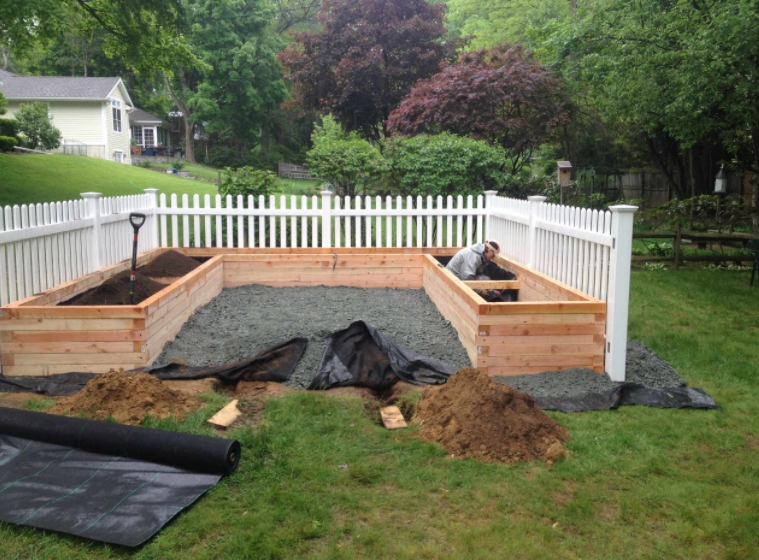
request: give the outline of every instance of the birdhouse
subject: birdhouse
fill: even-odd
[[[572,166],[571,162],[567,161],[557,161],[558,171],[558,185],[561,187],[565,187],[570,185]]]
[[[727,177],[724,168],[724,163],[719,170],[717,176],[716,174],[714,193],[717,194],[724,194],[726,191],[726,182]]]

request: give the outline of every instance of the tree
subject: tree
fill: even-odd
[[[502,170],[504,156],[502,150],[485,142],[446,133],[435,135],[420,135],[410,138],[396,137],[389,140],[382,155],[388,160],[390,169],[388,175],[393,184],[401,195],[457,195],[480,194],[485,190],[499,189],[503,185],[504,177]]]
[[[284,46],[277,35],[268,32],[271,15],[264,0],[193,0],[188,3],[191,32],[189,41],[205,67],[195,68],[179,65],[172,74],[165,73],[164,82],[184,120],[186,156],[191,161],[195,161],[193,145],[196,130],[201,123],[206,132],[216,134],[220,139],[235,142],[241,151],[247,144],[257,141],[271,111],[285,99],[287,92],[275,54]]]
[[[285,68],[287,79],[293,84],[295,100],[302,108],[323,114],[330,113],[348,131],[359,131],[364,138],[377,141],[386,136],[385,123],[390,113],[418,79],[429,77],[439,70],[440,63],[453,58],[458,42],[444,40],[444,5],[430,4],[423,0],[324,0],[318,16],[322,31],[294,33],[294,42],[278,57]]]
[[[366,185],[367,181],[381,177],[387,170],[387,163],[378,149],[367,141],[360,138],[354,133],[345,133],[332,117],[326,116],[321,126],[317,125],[312,135],[313,148],[308,152],[306,162],[316,176],[332,183],[338,195],[355,196],[357,187],[360,182]]]
[[[529,159],[533,149],[548,139],[558,126],[567,121],[568,104],[563,94],[561,81],[550,71],[544,68],[519,46],[502,45],[491,49],[484,49],[462,55],[459,63],[447,67],[428,80],[420,80],[389,118],[388,125],[390,130],[406,135],[445,131],[487,140],[502,147],[510,161],[511,173],[517,173]]]
[[[103,49],[111,57],[118,56],[129,66],[141,72],[170,68],[178,64],[193,65],[198,62],[185,40],[186,21],[183,0],[163,0],[159,2],[145,2],[141,0],[24,0],[0,2],[0,41],[7,61],[6,51],[13,51],[17,57],[40,42],[47,42],[58,36],[72,14],[81,16],[89,26],[105,31]]]
[[[0,115],[2,115],[6,114],[7,110],[8,103],[7,100],[2,92],[0,92]]]
[[[47,150],[56,148],[60,145],[61,137],[61,132],[53,126],[49,113],[49,109],[47,104],[43,102],[35,102],[29,103],[21,104],[19,111],[14,115],[18,123],[18,131],[25,136],[29,145],[33,148],[40,146]]]

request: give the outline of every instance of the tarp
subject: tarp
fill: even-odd
[[[340,386],[363,386],[372,389],[385,389],[396,383],[399,379],[416,385],[445,383],[457,368],[438,360],[421,355],[394,342],[372,326],[362,321],[356,321],[344,330],[337,331],[331,335],[316,374],[309,387],[310,390],[322,390]]]
[[[130,370],[130,373],[144,372],[149,373],[161,379],[197,379],[215,377],[227,383],[235,383],[240,380],[251,381],[266,381],[285,382],[290,378],[307,347],[307,338],[296,338],[266,349],[253,358],[217,366],[189,366],[173,363],[156,365]],[[0,377],[0,392],[31,392],[52,396],[66,396],[75,394],[84,388],[87,382],[100,374],[72,372],[41,377]]]
[[[715,409],[719,408],[713,399],[700,389],[681,387],[661,388],[625,382],[617,384],[607,392],[593,393],[587,393],[575,396],[561,397],[534,397],[536,405],[543,410],[553,410],[570,413],[583,411],[616,409],[620,406],[629,405],[640,405],[658,408],[686,408]]]
[[[138,546],[151,537],[184,508],[189,506],[218,482],[221,476],[234,472],[240,459],[240,445],[236,441],[86,420],[11,409],[0,408],[0,521],[72,534],[103,542],[127,546]]]

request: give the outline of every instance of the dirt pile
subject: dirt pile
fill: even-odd
[[[151,278],[168,278],[181,277],[185,275],[199,267],[200,263],[192,258],[173,250],[170,250],[163,253],[142,267],[138,268],[138,273]]]
[[[198,399],[172,390],[163,385],[162,381],[148,374],[138,373],[110,372],[97,377],[88,382],[84,389],[74,396],[61,399],[47,413],[81,416],[96,420],[103,420],[111,418],[122,424],[139,425],[149,413],[150,416],[164,419],[170,415],[181,417],[199,407],[201,403]]]
[[[487,462],[511,463],[536,459],[552,462],[565,455],[563,444],[568,435],[567,430],[536,407],[531,397],[490,379],[487,375],[473,368],[465,368],[456,372],[445,385],[427,388],[412,420],[420,425],[420,434],[423,439],[438,443],[456,457],[467,457]]]
[[[132,271],[126,270],[107,280],[98,286],[64,302],[58,305],[74,305],[78,306],[97,305],[129,305],[130,277]],[[134,304],[140,303],[166,287],[165,285],[157,282],[144,275],[136,272]]]

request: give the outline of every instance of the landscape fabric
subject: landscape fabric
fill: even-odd
[[[0,407],[0,521],[60,532],[112,544],[134,547],[144,543],[181,511],[192,504],[226,475],[233,473],[240,459],[240,446],[237,441],[10,409]]]

